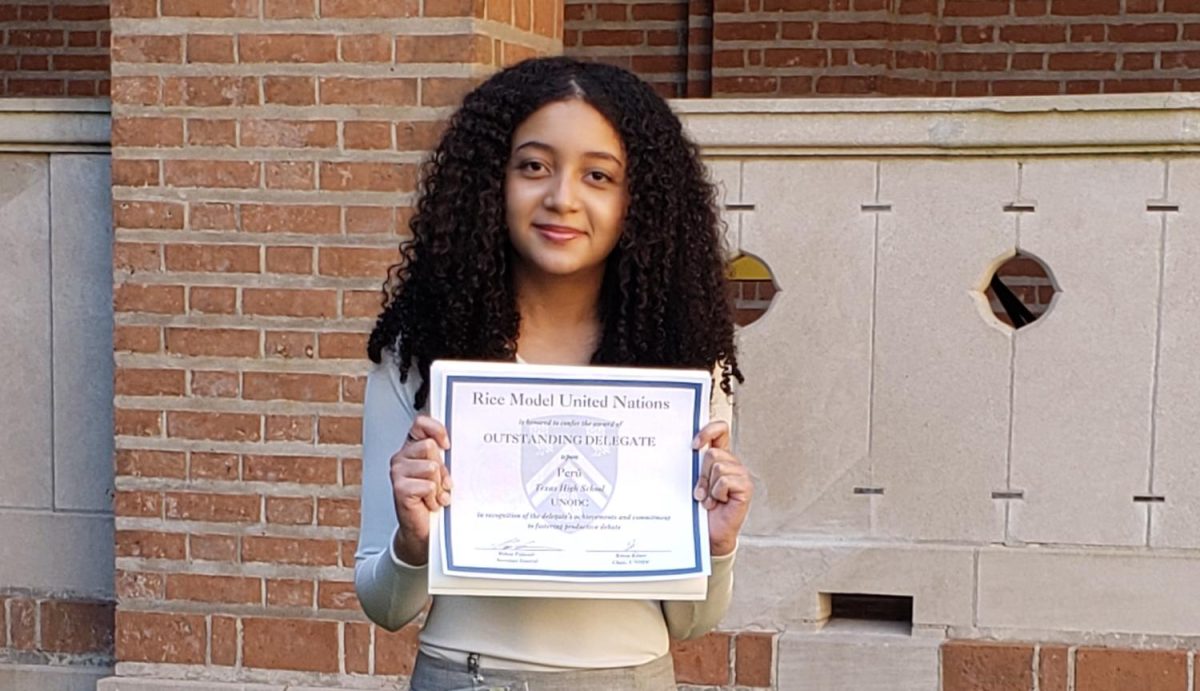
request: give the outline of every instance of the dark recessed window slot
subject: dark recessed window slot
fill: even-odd
[[[831,593],[830,598],[830,620],[863,620],[905,623],[911,626],[913,615],[913,596],[876,595],[872,594],[853,594]]]

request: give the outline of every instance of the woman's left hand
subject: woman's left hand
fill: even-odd
[[[730,427],[725,421],[713,421],[703,427],[693,440],[693,448],[700,449],[708,448],[703,457],[699,481],[693,492],[694,497],[708,512],[710,551],[713,556],[723,556],[733,551],[737,543],[737,538],[748,511],[753,491],[753,482],[747,469],[730,450]]]

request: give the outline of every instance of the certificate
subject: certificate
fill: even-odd
[[[701,457],[691,442],[708,417],[711,373],[697,370],[546,366],[522,364],[437,361],[431,367],[431,412],[446,425],[451,443],[444,460],[454,480],[453,503],[438,513],[431,526],[430,592],[443,593],[572,597],[643,597],[693,599],[703,596],[710,565],[706,512],[691,496],[699,476]]]

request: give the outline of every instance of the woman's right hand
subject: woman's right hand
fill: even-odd
[[[450,503],[451,478],[441,456],[449,447],[449,437],[443,424],[426,415],[418,415],[414,421],[404,445],[390,460],[390,475],[397,518],[400,526],[394,547],[396,556],[409,565],[420,566],[428,563],[429,535],[429,523],[431,514]]]

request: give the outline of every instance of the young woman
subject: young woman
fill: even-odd
[[[383,628],[397,630],[426,608],[430,516],[451,502],[453,483],[441,459],[449,441],[444,427],[426,414],[430,362],[441,358],[579,365],[600,364],[713,369],[725,395],[740,377],[713,194],[697,151],[664,101],[635,76],[617,68],[560,58],[528,60],[493,76],[466,97],[425,170],[411,233],[386,287],[386,305],[369,340],[369,355],[378,365],[368,376],[364,421],[362,527],[356,561],[356,588],[365,613]],[[705,602],[437,596],[425,620],[412,686],[421,691],[472,688],[589,689],[675,689],[667,638],[698,637],[718,624],[730,600],[735,545],[753,493],[749,474],[729,449],[729,425],[719,419],[702,428],[693,443],[706,452],[695,497],[708,512],[713,567]]]

